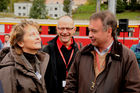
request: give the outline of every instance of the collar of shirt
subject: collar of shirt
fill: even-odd
[[[101,52],[95,47],[94,48],[94,49],[98,54],[102,56],[103,55],[108,52],[112,45],[114,41],[112,41],[112,42],[106,49]]]
[[[60,48],[64,45],[67,49],[68,50],[69,50],[73,47],[71,46],[73,43],[73,39],[71,37],[71,43],[67,48],[60,40],[58,36],[57,43]]]

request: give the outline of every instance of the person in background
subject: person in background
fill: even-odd
[[[3,47],[3,45],[1,39],[0,40],[0,51]]]
[[[46,84],[47,92],[50,93],[63,93],[63,90],[65,86],[65,79],[70,68],[76,53],[78,50],[78,45],[75,41],[73,37],[74,34],[76,29],[74,25],[74,22],[71,17],[67,16],[62,16],[58,21],[58,23],[56,29],[58,34],[53,40],[49,41],[47,46],[42,50],[50,55],[50,59],[47,70],[45,75],[45,79],[47,86]]]
[[[130,49],[135,53],[139,66],[140,69],[140,40],[139,43],[135,45],[132,45],[132,47]]]
[[[0,78],[4,92],[5,93],[47,93],[45,85],[44,77],[47,67],[49,59],[49,55],[46,53],[39,51],[38,51],[41,47],[41,39],[38,31],[39,27],[39,26],[36,22],[24,20],[23,21],[15,26],[12,30],[10,36],[10,43],[11,47],[7,47],[3,48],[0,52]]]
[[[10,35],[9,34],[5,34],[4,36],[4,40],[5,40],[3,44],[3,47],[10,47],[10,43],[9,38],[10,40]]]
[[[65,88],[64,93],[140,93],[140,71],[137,62],[136,58],[133,52],[125,46],[116,40],[115,36],[116,38],[117,21],[115,17],[111,12],[107,11],[100,11],[102,12],[97,12],[93,14],[90,18],[89,27],[89,37],[92,43],[88,45],[81,49],[76,55],[73,63],[69,72],[68,76],[66,80],[66,84]]]

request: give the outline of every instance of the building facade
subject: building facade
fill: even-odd
[[[54,18],[58,18],[65,15],[66,14],[63,10],[63,6],[64,8],[63,4],[62,4],[58,2],[54,3],[52,3],[46,4],[46,8],[48,12],[48,16]]]
[[[17,16],[28,17],[30,12],[30,8],[32,7],[32,3],[25,3],[22,2],[18,3],[14,3],[14,14]]]
[[[48,13],[48,16],[54,18],[58,18],[65,15],[66,14],[63,10],[63,6],[64,8],[63,4],[62,4],[58,2],[54,3],[52,3],[46,4],[46,9]],[[25,17],[29,17],[30,10],[32,6],[32,3],[25,3],[19,2],[21,3],[14,3],[14,13],[16,16]]]

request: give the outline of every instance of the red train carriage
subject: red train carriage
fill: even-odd
[[[140,36],[140,25],[138,24],[131,24],[128,26],[129,28],[130,29],[126,32],[121,32],[117,31],[117,36],[118,40],[124,44],[128,47],[130,48],[133,44],[137,44],[139,42]],[[57,20],[33,20],[39,23],[41,27],[40,26],[41,33],[41,37],[43,44],[43,45],[47,45],[47,42],[56,36],[56,28]],[[90,41],[88,37],[88,32],[89,34],[88,27],[88,21],[75,21],[75,25],[77,29],[76,28],[76,32],[74,36],[76,41],[79,42],[81,42],[84,46],[90,43]],[[0,39],[1,39],[3,43],[4,41],[4,34],[9,33],[10,33],[11,30],[13,25],[14,25],[20,22],[21,19],[0,19]]]

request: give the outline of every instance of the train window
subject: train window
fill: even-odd
[[[89,30],[87,26],[86,28],[86,36],[90,35],[89,34]]]
[[[120,36],[120,32],[118,27],[117,29],[116,34],[118,36]]]
[[[134,28],[128,28],[128,37],[133,37]],[[121,32],[118,27],[116,32],[117,36],[120,36],[120,32]]]
[[[39,34],[41,34],[42,30],[42,26],[40,26],[39,29]]]
[[[134,28],[128,28],[128,32],[129,30],[128,35],[129,37],[133,37]]]
[[[48,34],[56,34],[57,33],[56,30],[56,26],[49,26],[48,29]]]
[[[4,33],[5,30],[5,26],[2,24],[0,24],[0,33]]]
[[[76,30],[74,35],[80,36],[79,35],[79,27],[76,27]]]

